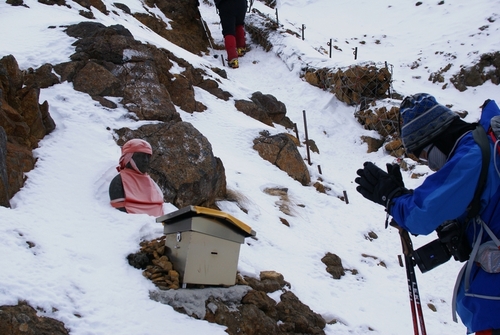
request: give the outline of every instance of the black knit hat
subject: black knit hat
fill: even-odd
[[[460,117],[445,106],[438,104],[434,97],[425,93],[419,93],[412,96],[406,97],[401,104],[400,109],[400,117],[402,121],[401,136],[404,146],[408,152],[413,153],[417,150],[422,148],[446,130],[453,120]]]

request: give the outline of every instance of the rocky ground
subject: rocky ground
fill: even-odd
[[[162,189],[166,200],[181,208],[188,204],[216,208],[215,200],[233,197],[227,192],[223,163],[213,153],[207,139],[189,123],[182,122],[175,105],[189,113],[205,111],[206,107],[195,99],[193,87],[198,87],[221,99],[228,100],[231,94],[219,88],[218,79],[227,77],[224,69],[215,68],[209,73],[196,68],[168,51],[136,41],[128,30],[120,26],[106,27],[98,23],[88,23],[96,9],[105,14],[109,11],[100,0],[76,0],[88,10],[81,12],[83,23],[65,28],[67,34],[78,39],[70,61],[62,64],[45,64],[37,69],[20,69],[15,58],[9,54],[0,59],[0,169],[0,206],[10,207],[9,199],[22,188],[25,180],[24,174],[35,167],[36,160],[32,153],[41,139],[57,127],[50,115],[50,107],[47,102],[39,103],[40,90],[65,81],[72,82],[76,90],[87,93],[105,108],[113,109],[117,106],[106,97],[120,97],[129,110],[129,117],[138,120],[155,120],[161,122],[136,129],[115,129],[117,146],[134,137],[145,138],[153,147],[152,176]],[[130,265],[143,270],[143,274],[156,285],[157,290],[150,292],[151,299],[170,305],[181,313],[226,326],[228,334],[323,334],[326,321],[299,300],[281,274],[271,271],[262,272],[259,279],[237,276],[234,287],[192,287],[181,289],[179,275],[166,255],[164,239],[142,242],[137,253],[128,256]],[[365,139],[372,151],[386,143],[387,150],[398,158],[404,154],[397,135],[398,109],[377,106],[377,100],[386,97],[390,88],[391,74],[387,69],[369,65],[338,69],[306,69],[303,74],[308,83],[330,91],[341,101],[359,106],[356,117],[366,128],[376,130],[383,140]],[[210,41],[204,31],[195,0],[147,0],[146,6],[159,8],[171,21],[172,29],[165,29],[165,23],[154,16],[134,13],[124,4],[115,4],[127,15],[131,15],[165,38],[185,49],[200,55],[207,51]],[[304,185],[310,182],[307,167],[297,151],[298,140],[288,134],[273,136],[263,133],[254,140],[254,150]],[[0,306],[0,334],[70,334],[61,322],[36,315],[37,311],[21,300],[16,306]],[[277,124],[293,129],[294,125],[286,116],[286,107],[274,97],[256,91],[250,100],[236,100],[238,110],[268,125]],[[459,90],[480,85],[489,80],[498,85],[500,81],[500,53],[484,54],[475,66],[461,69],[453,78],[452,84]],[[247,22],[247,29],[253,41],[269,51],[271,46],[269,37],[277,31],[272,20],[257,14]],[[348,272],[355,274],[356,269],[344,269],[338,256],[328,253],[322,259],[333,280],[339,280]],[[286,190],[268,190],[273,194],[278,194],[286,214]],[[64,0],[46,0],[41,2],[49,6],[71,5]],[[440,82],[448,67],[428,77],[430,81]],[[170,73],[174,62],[186,69],[180,74]],[[23,0],[6,0],[12,6],[23,6]],[[320,192],[325,187],[318,182],[315,186]],[[201,158],[194,163],[188,156]],[[162,151],[166,147],[180,150]],[[193,143],[185,143],[186,138],[192,139]],[[149,87],[145,95],[143,87]]]

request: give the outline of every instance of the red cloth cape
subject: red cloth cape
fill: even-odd
[[[140,173],[132,169],[126,169],[119,171],[122,179],[125,195],[124,207],[125,207],[128,213],[140,214],[142,213],[151,215],[157,217],[164,215],[163,208],[163,195],[157,184],[153,181],[149,175]]]
[[[141,214],[147,214],[158,217],[163,215],[163,194],[158,186],[147,173],[142,173],[137,167],[132,157],[133,153],[138,152],[146,153],[152,156],[152,149],[149,143],[140,139],[132,139],[125,143],[122,148],[122,152],[117,169],[121,177],[124,189],[125,199],[116,199],[110,203],[114,208],[125,207],[128,213]],[[130,163],[131,168],[125,167]]]

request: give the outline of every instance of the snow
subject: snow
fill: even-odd
[[[484,53],[500,49],[500,0],[476,0],[473,6],[467,0],[447,0],[440,6],[436,0],[416,6],[414,1],[372,0],[281,0],[278,7],[280,24],[300,35],[304,23],[304,41],[296,37],[276,38],[273,42],[276,47],[267,53],[257,45],[242,59],[238,70],[227,69],[228,77],[220,85],[234,96],[228,101],[223,101],[201,89],[195,88],[196,99],[209,108],[203,113],[188,114],[177,108],[183,120],[191,123],[209,139],[215,155],[224,163],[228,189],[238,195],[246,214],[234,202],[223,201],[218,204],[222,210],[245,222],[257,232],[257,240],[249,239],[241,247],[238,269],[243,275],[258,277],[261,271],[272,270],[282,273],[299,299],[328,321],[340,321],[325,327],[326,334],[413,334],[405,270],[399,266],[397,256],[401,251],[399,235],[395,228],[384,229],[385,212],[381,207],[365,199],[355,191],[356,170],[368,159],[382,166],[395,160],[383,150],[368,154],[366,145],[359,139],[363,135],[378,137],[375,132],[362,129],[353,116],[355,108],[338,101],[332,94],[307,84],[299,76],[302,65],[336,68],[369,61],[389,63],[394,68],[393,89],[404,95],[425,92],[432,94],[443,104],[452,104],[454,110],[468,110],[467,121],[477,121],[482,101],[499,97],[500,87],[489,83],[459,93],[451,84],[445,89],[427,80],[430,74],[452,62],[452,67],[445,75],[447,80],[463,66],[469,66]],[[168,305],[151,300],[149,293],[155,286],[127,262],[126,256],[138,250],[140,241],[161,237],[163,230],[154,217],[121,213],[109,205],[108,186],[115,174],[120,152],[109,129],[136,128],[147,122],[136,122],[125,117],[127,110],[121,106],[113,110],[102,107],[86,94],[73,90],[72,84],[65,82],[41,91],[40,102],[47,100],[57,128],[43,139],[34,153],[38,160],[35,169],[27,173],[26,185],[11,199],[12,208],[0,208],[0,305],[15,304],[21,299],[40,309],[40,314],[62,320],[73,335],[97,334],[225,334],[225,327],[192,318],[176,312]],[[0,4],[0,57],[13,54],[22,69],[69,61],[74,40],[63,32],[65,26],[86,20],[77,12],[85,8],[69,0],[70,7],[43,5],[34,0],[25,0],[26,8]],[[256,91],[273,95],[287,105],[287,116],[297,123],[300,137],[304,140],[303,116],[307,116],[308,136],[316,142],[320,153],[312,153],[310,171],[313,182],[321,178],[330,191],[323,195],[312,186],[305,187],[262,158],[252,148],[254,139],[262,129],[274,134],[288,131],[281,126],[269,127],[237,111],[232,100],[247,99]],[[451,261],[425,274],[416,271],[427,330],[429,334],[459,334],[467,332],[462,324],[452,323],[450,307],[454,282],[461,264]],[[168,49],[197,67],[222,66],[220,57],[194,55],[170,43],[113,5],[113,0],[103,0],[110,12],[107,16],[93,9],[97,21],[107,25],[122,24],[140,41]],[[321,259],[329,251],[341,257],[344,268],[358,270],[356,275],[349,273],[335,281],[326,271]],[[214,7],[201,0],[200,10],[217,44],[222,45],[222,32]],[[279,212],[280,198],[263,193],[269,187],[287,188],[292,216]],[[121,0],[134,12],[146,12],[140,0]],[[274,19],[276,12],[255,0],[254,7]],[[403,173],[407,188],[417,187],[424,179],[411,179],[408,173]],[[433,235],[413,237],[415,248],[434,239]],[[327,42],[331,39],[342,51],[335,49],[329,59]],[[371,230],[379,236],[373,240],[366,238]],[[349,204],[338,199],[346,191]],[[177,210],[172,204],[164,204],[168,212]],[[287,218],[290,228],[281,223],[279,217]],[[431,171],[421,165],[419,171],[427,174]],[[358,47],[358,59],[354,61],[353,50]],[[303,146],[298,148],[305,158],[307,149]],[[435,312],[428,308],[428,303],[437,307]]]

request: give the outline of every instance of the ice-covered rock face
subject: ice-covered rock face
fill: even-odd
[[[171,290],[158,290],[150,291],[151,299],[171,306],[175,309],[196,318],[214,322],[226,326],[228,334],[236,334],[240,333],[249,334],[271,335],[296,333],[323,334],[326,323],[322,316],[316,313],[298,299],[292,292],[287,290],[290,286],[279,273],[272,271],[262,271],[259,279],[255,278],[238,276],[238,285],[224,288],[217,287]]]

